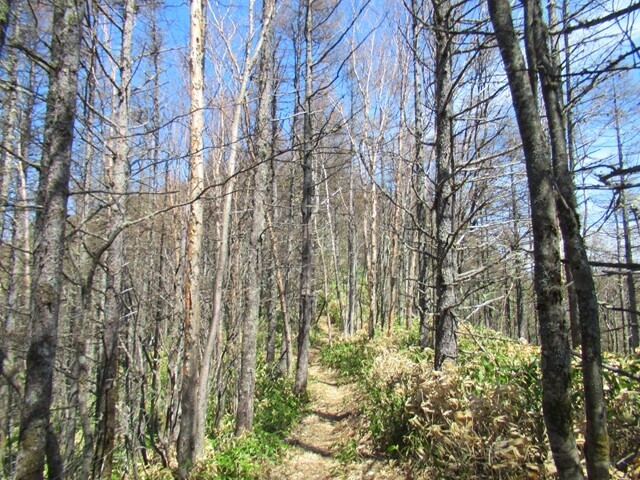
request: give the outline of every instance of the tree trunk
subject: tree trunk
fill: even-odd
[[[628,323],[630,334],[628,341],[629,350],[633,352],[639,345],[640,340],[638,324],[637,299],[636,294],[634,273],[630,271],[625,274],[627,297]],[[619,191],[619,206],[621,214],[624,249],[624,259],[627,264],[633,264],[633,245],[631,239],[631,234],[627,209],[627,199],[625,185],[626,179],[622,176],[620,181],[621,187]],[[620,114],[617,102],[617,93],[614,91],[614,125],[616,133],[618,164],[620,170],[624,169],[624,158],[620,128]]]
[[[564,315],[559,244],[560,240],[554,191],[554,178],[534,95],[511,16],[511,7],[508,0],[488,0],[489,10],[508,79],[525,156],[529,188],[534,246],[534,274],[542,353],[543,414],[555,463],[561,479],[584,479],[573,432],[570,386],[570,351],[568,341],[568,329]]]
[[[413,85],[414,89],[414,124],[415,152],[412,181],[416,197],[416,215],[413,224],[416,240],[415,244],[417,261],[410,262],[409,273],[408,277],[413,277],[412,269],[417,262],[417,297],[415,301],[418,310],[419,320],[420,342],[421,347],[425,348],[429,346],[430,337],[428,333],[427,316],[429,294],[428,290],[430,257],[428,252],[426,231],[429,217],[429,210],[426,203],[425,180],[425,163],[423,105],[422,97],[423,91],[423,79],[418,51],[420,32],[420,8],[417,0],[412,0],[411,6],[412,24]]]
[[[344,319],[344,311],[340,285],[341,285],[339,267],[338,250],[336,244],[336,234],[333,221],[331,199],[329,188],[329,177],[324,164],[322,167],[325,179],[326,208],[327,214],[327,218],[331,248],[331,256],[335,286],[336,299],[338,303],[340,319]]]
[[[452,7],[449,0],[433,0],[434,8],[433,16],[436,47],[435,69],[436,135],[435,143],[436,175],[434,204],[436,229],[436,292],[434,369],[440,369],[445,362],[456,362],[458,350],[456,333],[457,323],[453,310],[456,300],[454,277],[456,271],[454,251],[453,174],[452,123],[453,119],[452,96],[453,87],[451,70],[452,66],[451,50],[452,40]]]
[[[262,268],[262,237],[265,222],[266,176],[270,152],[269,135],[271,124],[271,106],[273,82],[272,50],[272,36],[269,31],[265,36],[262,46],[258,78],[259,103],[255,130],[254,151],[253,189],[251,230],[249,236],[248,252],[250,257],[251,272],[248,277],[245,287],[245,305],[242,338],[241,365],[238,387],[238,405],[236,415],[235,435],[239,436],[253,428],[257,346]],[[264,0],[262,7],[262,23],[267,26],[273,5],[272,1]]]
[[[17,149],[19,157],[23,157],[31,140],[31,120],[35,95],[27,93],[27,104],[19,124],[17,116],[17,95],[11,95],[9,101],[10,105],[6,120],[7,126],[3,140],[8,150],[2,152],[4,166],[3,179],[9,188],[9,180],[14,178],[15,186],[16,207],[14,211],[13,229],[10,255],[11,261],[11,268],[0,342],[0,373],[8,381],[0,383],[0,462],[3,466],[0,475],[4,474],[9,479],[13,473],[13,459],[14,453],[10,439],[16,426],[15,417],[16,404],[20,391],[16,381],[16,374],[25,370],[24,359],[16,357],[17,348],[22,344],[21,340],[27,334],[28,316],[30,311],[31,279],[31,234],[27,174],[27,165],[18,158],[12,158],[8,152]],[[15,69],[16,65],[11,65],[10,84],[16,85]],[[33,92],[34,78],[32,69],[28,88],[28,92]],[[17,127],[20,132],[18,141],[10,131]],[[6,199],[3,194],[3,207]]]
[[[9,86],[7,94],[4,100],[4,109],[2,135],[2,148],[0,152],[0,238],[4,238],[4,233],[6,212],[9,201],[9,196],[14,160],[10,152],[15,151],[15,134],[18,118],[18,59],[15,51],[11,53],[6,60],[7,77],[6,81]],[[21,40],[21,34],[18,28],[17,34],[18,40]],[[0,9],[0,18],[2,13]]]
[[[117,103],[115,123],[115,144],[113,148],[114,153],[112,161],[107,163],[107,181],[113,204],[109,210],[109,220],[115,237],[109,248],[106,261],[107,279],[106,294],[104,310],[103,357],[100,374],[97,398],[98,423],[93,468],[93,477],[107,480],[111,478],[117,423],[117,405],[119,394],[119,338],[122,323],[125,313],[125,306],[123,297],[125,272],[125,237],[121,229],[126,220],[126,205],[129,171],[128,151],[129,147],[128,135],[130,88],[132,75],[131,54],[135,16],[135,0],[125,0],[123,7],[123,21],[119,63],[120,81],[117,90]]]
[[[305,0],[305,23],[304,32],[306,52],[305,65],[305,86],[302,167],[303,171],[302,218],[302,246],[300,288],[300,309],[298,343],[298,352],[294,390],[297,395],[302,395],[306,391],[308,375],[309,346],[309,338],[314,309],[313,270],[313,238],[311,228],[314,205],[315,189],[312,170],[313,166],[313,143],[312,103],[313,83],[312,64],[312,21],[311,0]]]
[[[43,141],[43,148],[37,197],[38,209],[35,226],[35,243],[31,318],[32,330],[27,357],[24,403],[22,408],[18,453],[15,478],[19,480],[40,480],[43,476],[45,457],[51,450],[47,448],[52,390],[53,371],[57,345],[65,229],[75,113],[82,21],[78,3],[74,0],[58,0],[53,5],[53,25],[57,26],[57,34],[52,36],[47,105]]]
[[[277,250],[277,245],[273,223],[270,217],[270,212],[266,212],[267,227],[270,237],[270,241],[274,262],[275,274],[275,278],[278,291],[278,295],[283,325],[283,357],[285,374],[288,375],[291,369],[292,345],[292,336],[290,328],[287,305],[285,284],[282,272],[282,269]]]
[[[190,130],[189,161],[190,167],[189,190],[189,211],[187,231],[187,244],[185,280],[184,342],[183,375],[181,398],[182,409],[177,448],[178,466],[178,477],[186,479],[193,465],[202,450],[202,442],[197,433],[198,377],[200,370],[201,288],[201,271],[204,213],[203,198],[205,173],[203,152],[204,146],[204,53],[205,31],[204,5],[202,0],[191,0],[190,9],[190,51],[189,62],[190,84]]]
[[[550,52],[548,30],[544,22],[540,0],[529,0],[528,10],[532,9],[536,54],[550,138],[553,165],[557,187],[556,196],[558,216],[564,242],[565,250],[576,292],[581,333],[583,379],[587,425],[585,440],[585,451],[588,478],[594,480],[609,479],[609,440],[607,431],[606,410],[603,387],[599,311],[595,286],[580,228],[580,222],[573,180],[568,167],[568,157],[563,114],[562,85],[560,81],[560,71],[554,58]]]
[[[367,325],[369,338],[374,338],[375,330],[379,315],[378,310],[379,287],[378,262],[379,253],[378,240],[378,201],[376,177],[377,165],[377,158],[376,145],[370,145],[369,148],[365,147],[369,142],[363,142],[362,148],[367,150],[368,163],[364,156],[364,152],[362,155],[363,167],[367,170],[370,183],[367,190],[368,196],[368,220],[365,227],[365,235],[368,231],[369,237],[366,259],[367,263],[367,281],[369,288],[369,312]],[[368,99],[365,99],[365,105],[368,105]]]
[[[258,140],[256,160],[260,163],[254,168],[254,184],[252,220],[248,249],[250,256],[250,263],[252,271],[249,275],[245,289],[246,293],[242,337],[241,362],[240,374],[238,382],[238,403],[236,415],[235,435],[239,436],[253,428],[254,400],[256,373],[256,362],[260,296],[260,284],[262,264],[261,237],[264,227],[264,206],[265,158],[262,141]],[[263,130],[257,129],[258,133]]]
[[[353,158],[350,156],[349,167],[349,197],[348,210],[348,239],[347,252],[348,256],[347,303],[347,317],[344,326],[343,332],[346,338],[355,333],[356,311],[357,273],[357,255],[354,198],[353,171]]]

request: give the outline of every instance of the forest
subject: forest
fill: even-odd
[[[640,234],[640,2],[629,0],[0,0],[0,478],[23,480],[277,478],[574,479],[640,478],[640,342],[636,288]],[[302,429],[313,418],[332,426],[325,447],[306,447],[324,461],[314,473],[302,467]]]

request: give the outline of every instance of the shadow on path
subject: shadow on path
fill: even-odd
[[[336,414],[320,411],[312,408],[311,413],[316,415],[321,418],[329,422],[339,422],[351,416],[353,412],[347,411],[342,413]]]
[[[333,458],[333,454],[330,450],[323,448],[304,442],[299,439],[290,439],[286,442],[291,445],[296,446],[301,449],[314,454],[327,458]]]

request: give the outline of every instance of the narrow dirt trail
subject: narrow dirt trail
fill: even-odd
[[[270,479],[286,480],[369,479],[403,479],[407,476],[381,460],[373,458],[357,459],[350,462],[340,461],[340,454],[348,440],[354,438],[353,417],[357,412],[357,406],[355,402],[355,391],[353,385],[340,383],[335,372],[319,363],[317,348],[312,348],[310,359],[308,388],[310,397],[309,412],[292,431],[286,441],[292,446],[287,450],[282,464],[274,467],[269,476]]]

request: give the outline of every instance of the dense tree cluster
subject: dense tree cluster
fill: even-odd
[[[311,330],[321,317],[327,320],[330,338],[364,329],[372,339],[398,328],[419,330],[421,348],[433,348],[436,371],[458,360],[458,337],[471,326],[483,326],[541,347],[543,402],[546,429],[560,478],[584,478],[580,452],[573,434],[571,356],[581,355],[587,431],[584,455],[589,479],[608,478],[610,462],[602,376],[602,350],[637,354],[639,339],[636,283],[639,240],[637,102],[639,53],[636,18],[640,4],[582,0],[394,1],[280,0],[175,3],[155,0],[0,0],[0,302],[0,453],[3,479],[90,478],[135,477],[138,464],[161,463],[185,479],[226,416],[233,418],[238,437],[253,429],[256,372],[264,365],[280,377],[292,378],[295,394],[306,395]]]

